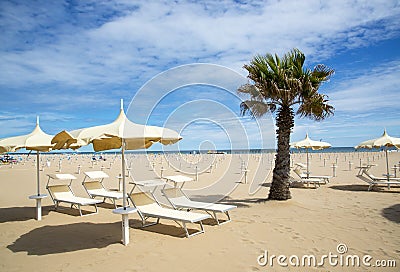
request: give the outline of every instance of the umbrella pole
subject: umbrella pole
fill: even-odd
[[[39,162],[40,164],[39,157],[39,151],[37,151],[36,158],[37,164],[36,162],[37,170],[37,195],[40,196],[40,173]]]
[[[122,218],[122,242],[125,246],[129,244],[129,214],[137,212],[137,208],[127,207],[127,196],[126,192],[125,173],[125,145],[126,145],[124,140],[122,140],[122,145],[121,152],[122,162],[121,164],[122,166],[123,195],[123,207],[118,208],[112,211],[116,214],[121,214]]]
[[[41,200],[46,197],[48,196],[44,194],[42,196],[40,193],[40,185],[39,162],[40,164],[39,157],[39,151],[37,151],[36,166],[37,164],[37,194],[30,196],[29,199],[33,199],[36,200],[36,218],[39,222],[41,219],[42,215]]]
[[[127,207],[126,203],[127,201],[126,197],[127,197],[126,193],[125,166],[125,153],[124,155],[125,149],[125,142],[126,141],[122,140],[122,147],[121,151],[122,155],[122,163],[123,191],[123,208],[126,212]],[[122,236],[123,244],[125,245],[129,244],[129,222],[128,213],[124,213],[123,215],[122,213]]]
[[[389,176],[390,178],[389,174],[390,175],[389,169],[388,156],[387,147],[385,147],[386,162],[387,168],[387,181],[389,181]]]
[[[309,159],[308,148],[306,148],[307,156],[307,178],[309,178]]]
[[[125,143],[126,142],[122,141],[122,147],[121,151],[122,155],[122,172],[123,190],[123,206],[125,210],[126,208],[126,191],[125,168],[125,153],[124,155],[125,149]]]

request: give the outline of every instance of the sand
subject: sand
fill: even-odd
[[[370,171],[380,177],[386,170],[384,152],[355,153],[327,153],[311,155],[310,169],[313,174],[332,175],[332,164],[337,162],[336,177],[331,178],[331,182],[316,189],[309,188],[299,185],[291,188],[292,199],[287,201],[260,201],[267,197],[271,180],[272,154],[228,155],[168,155],[167,159],[160,156],[128,155],[128,166],[136,180],[152,179],[160,175],[163,167],[163,176],[185,174],[196,178],[196,164],[199,180],[183,185],[191,197],[202,200],[216,200],[226,196],[221,202],[239,206],[231,212],[232,222],[219,226],[210,220],[205,222],[206,233],[189,238],[184,238],[182,229],[172,221],[162,220],[160,225],[140,229],[139,215],[130,215],[130,242],[128,246],[121,245],[121,217],[112,213],[113,205],[101,203],[98,214],[80,217],[76,210],[67,209],[59,211],[54,210],[50,197],[43,200],[43,221],[35,221],[35,202],[27,198],[36,192],[36,179],[35,156],[31,156],[13,167],[6,165],[0,166],[0,261],[0,271],[323,271],[397,271],[400,264],[400,187],[380,187],[368,192],[368,185],[356,176],[360,162],[377,164]],[[46,194],[47,173],[73,173],[78,179],[73,182],[72,187],[78,196],[87,196],[81,184],[84,171],[102,170],[111,176],[103,182],[107,188],[117,189],[121,162],[119,156],[107,155],[104,162],[90,163],[90,156],[79,155],[43,155],[40,162],[41,191]],[[349,267],[329,264],[327,259],[322,267],[295,267],[286,260],[287,267],[280,266],[275,258],[273,264],[260,265],[256,259],[266,251],[271,255],[283,255],[287,257],[293,256],[314,255],[319,263],[322,255],[335,254],[339,256],[357,255],[361,258],[365,255],[372,256],[371,265],[377,260],[395,260],[398,267]],[[400,152],[390,152],[390,166],[400,162]],[[292,155],[293,163],[306,161],[305,153]],[[347,252],[339,255],[337,248],[341,243],[347,247]],[[247,183],[244,183],[244,168],[248,168]],[[47,159],[51,164],[49,168],[46,164]],[[260,263],[266,259],[259,258]]]

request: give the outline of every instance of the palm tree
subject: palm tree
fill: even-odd
[[[254,84],[249,83],[239,87],[238,92],[250,97],[248,100],[242,102],[240,106],[242,115],[248,114],[255,118],[260,117],[269,112],[276,113],[277,153],[275,160],[275,166],[273,172],[273,178],[268,198],[272,200],[286,200],[291,198],[289,187],[290,161],[290,137],[291,131],[294,125],[294,119],[295,113],[302,117],[306,117],[318,121],[322,120],[333,114],[334,108],[328,104],[327,96],[319,93],[318,90],[322,83],[329,80],[334,71],[325,65],[319,64],[312,70],[303,67],[305,60],[305,56],[299,49],[293,49],[281,58],[276,55],[268,54],[264,56],[260,55],[255,56],[250,64],[242,66],[249,72],[248,77]]]

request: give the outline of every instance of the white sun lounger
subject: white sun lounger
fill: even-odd
[[[363,175],[364,174],[371,179],[375,181],[387,181],[387,178],[385,177],[377,177],[375,176],[366,169],[364,169],[363,171]],[[391,177],[390,176],[389,181],[395,181],[399,182],[400,180],[400,178],[397,178]]]
[[[113,203],[115,207],[116,208],[117,208],[116,201],[123,198],[123,193],[114,191],[110,191],[106,189],[103,185],[103,179],[109,177],[107,174],[102,171],[92,171],[88,172],[85,172],[85,177],[82,183],[86,191],[90,197],[94,199],[94,198],[99,197],[103,198],[104,203],[106,199],[110,199]],[[97,180],[86,180],[86,178],[95,179]]]
[[[300,177],[298,178],[305,179],[319,179],[326,184],[330,182],[329,180],[331,177],[332,176],[318,175],[309,175],[307,178],[307,174],[302,172],[300,169],[301,168],[296,167],[293,171]]]
[[[202,222],[204,220],[210,218],[210,215],[183,211],[166,208],[162,207],[155,199],[155,197],[150,193],[146,193],[143,192],[139,193],[135,193],[129,194],[129,198],[130,198],[135,208],[137,208],[139,215],[142,220],[142,226],[145,227],[157,224],[159,223],[160,219],[165,219],[172,220],[178,223],[185,231],[186,237],[190,237],[205,232]],[[190,235],[186,226],[187,223],[196,223],[200,225],[200,230]],[[146,220],[149,218],[157,218],[157,222],[146,224]],[[181,226],[178,222],[182,222]]]
[[[170,181],[174,183],[174,187],[178,187],[178,184],[181,184],[180,188],[184,188],[183,187],[186,182],[189,182],[194,181],[193,178],[187,176],[181,175],[176,175],[172,176],[166,176],[163,178],[167,180],[165,181]]]
[[[98,210],[96,205],[102,201],[93,199],[75,196],[71,188],[72,179],[76,179],[76,177],[70,174],[48,174],[49,178],[46,188],[49,192],[50,195],[54,203],[56,211],[60,207],[60,203],[66,203],[71,204],[71,208],[77,207],[81,216],[83,216],[81,206],[95,206],[95,212],[90,214],[97,214]],[[71,180],[69,184],[48,185],[51,179],[60,180]]]
[[[309,187],[310,183],[313,184],[315,189],[318,187],[316,186],[320,187],[320,183],[323,182],[325,182],[318,178],[302,178],[296,179],[291,176],[290,175],[289,182],[291,184],[296,183],[307,184],[307,187]]]
[[[218,225],[230,222],[231,220],[229,213],[229,211],[237,207],[238,206],[231,205],[212,203],[193,201],[179,188],[171,188],[167,189],[163,189],[162,191],[164,195],[167,199],[171,206],[177,209],[201,210],[206,211],[209,215],[215,219]],[[222,213],[227,216],[227,220],[220,222],[217,216],[217,213]]]
[[[133,193],[135,188],[138,186],[143,190],[148,191],[152,188],[151,194],[152,193],[154,194],[158,187],[161,186],[165,186],[166,183],[167,182],[159,179],[147,180],[138,181],[134,180],[131,176],[132,182],[131,180],[130,184],[133,184],[133,186],[130,192],[131,193]]]
[[[400,178],[389,178],[389,182],[386,177],[377,177],[370,173],[369,172],[367,169],[363,169],[362,174],[364,174],[367,176],[365,177],[361,176],[363,175],[358,175],[359,178],[365,182],[369,184],[368,191],[372,190],[372,188],[376,185],[387,185],[389,190],[391,185],[400,185]]]

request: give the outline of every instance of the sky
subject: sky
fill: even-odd
[[[291,141],[302,140],[307,132],[313,139],[326,141],[337,147],[354,146],[365,140],[379,137],[385,128],[391,136],[400,137],[400,109],[399,105],[400,67],[400,1],[379,0],[363,1],[322,1],[318,0],[298,1],[287,0],[279,1],[188,1],[112,1],[55,1],[1,0],[0,5],[0,92],[1,96],[0,119],[0,139],[32,132],[38,115],[42,130],[49,134],[86,127],[110,123],[118,116],[121,98],[128,118],[135,122],[169,127],[180,132],[184,139],[178,143],[181,150],[211,149],[275,148],[274,114],[258,120],[240,116],[240,101],[246,98],[237,95],[236,88],[248,82],[244,66],[257,54],[275,53],[281,56],[293,48],[297,48],[306,54],[306,66],[312,68],[320,62],[336,70],[331,79],[320,88],[335,108],[335,115],[321,122],[296,117]]]

